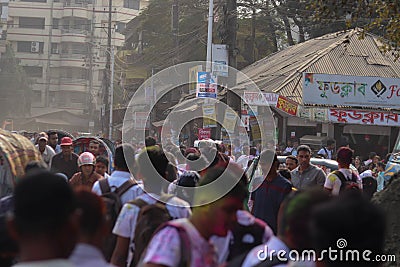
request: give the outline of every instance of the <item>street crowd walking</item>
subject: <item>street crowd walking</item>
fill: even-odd
[[[278,157],[281,153],[272,146],[265,150],[245,144],[227,147],[220,142],[205,139],[192,147],[159,144],[150,136],[144,144],[138,145],[123,143],[117,146],[111,159],[101,155],[99,141],[90,142],[87,150],[79,155],[74,153],[73,140],[69,137],[62,137],[59,149],[54,142],[54,132],[38,134],[37,147],[44,162],[31,163],[26,169],[26,176],[17,182],[13,194],[1,200],[0,205],[4,233],[0,247],[1,266],[55,266],[59,267],[82,266],[117,266],[121,267],[140,266],[186,266],[201,267],[236,266],[379,266],[379,262],[362,259],[358,261],[338,261],[324,256],[324,250],[336,246],[337,239],[344,239],[352,249],[371,252],[371,258],[383,253],[385,230],[385,215],[368,200],[377,191],[385,190],[387,183],[383,175],[383,164],[375,154],[365,163],[347,146],[341,147],[335,152],[331,142],[319,151],[320,156],[338,161],[338,170],[327,170],[310,163],[313,152],[307,145],[298,145],[297,141],[288,144],[283,153],[288,156],[281,162]],[[291,251],[300,253],[313,248],[316,256],[311,259],[288,257]],[[227,189],[217,186],[221,183],[233,185]],[[365,180],[376,182],[366,186]],[[110,161],[113,171],[108,174]]]

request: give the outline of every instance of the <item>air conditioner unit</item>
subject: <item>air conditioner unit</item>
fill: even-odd
[[[40,49],[40,43],[38,42],[31,42],[31,52],[34,53],[38,53]]]

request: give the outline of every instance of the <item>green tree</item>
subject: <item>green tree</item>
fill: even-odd
[[[308,7],[309,10],[313,10],[312,18],[317,23],[329,21],[335,21],[340,22],[343,28],[347,28],[360,27],[367,31],[374,33],[382,37],[383,44],[381,48],[383,52],[391,51],[398,59],[400,56],[400,1],[396,0],[385,1],[381,0],[372,0],[368,1],[360,0],[310,0]]]
[[[0,92],[1,90],[0,99],[0,107],[1,121],[7,118],[22,118],[30,115],[31,103],[32,91],[29,85],[29,81],[22,67],[18,64],[18,60],[16,59],[13,51],[11,45],[7,44],[5,53],[0,56]]]

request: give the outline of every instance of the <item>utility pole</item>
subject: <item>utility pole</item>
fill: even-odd
[[[95,7],[93,7],[92,12],[92,18],[90,28],[90,42],[88,45],[89,51],[89,69],[88,73],[89,85],[88,109],[89,119],[89,132],[93,133],[94,128],[91,125],[93,124],[94,127],[94,115],[93,90],[93,43],[94,33],[95,11]]]
[[[237,32],[237,0],[227,0],[226,13],[226,24],[227,38],[226,43],[228,46],[228,50],[229,66],[233,68],[234,70],[229,69],[229,75],[227,84],[229,89],[233,88],[236,84],[236,80],[237,78],[236,74],[237,64],[236,60],[237,52],[236,46]],[[228,107],[229,105],[240,117],[241,113],[241,98],[237,95],[231,90],[228,89],[226,99]]]
[[[109,140],[112,140],[113,130],[113,102],[114,84],[114,67],[115,63],[114,54],[114,47],[112,47],[111,50],[111,56],[110,54],[111,60],[111,72],[110,85],[109,96],[110,102],[109,106],[110,110],[109,115],[109,137],[108,135]]]
[[[111,56],[112,50],[111,52],[112,31],[111,33],[112,25],[112,0],[109,0],[108,21],[108,29],[107,48],[107,52],[108,52],[106,56],[107,57],[105,73],[105,78],[104,80],[106,81],[104,89],[105,89],[104,96],[103,94],[104,99],[103,100],[105,104],[104,115],[103,121],[105,122],[109,121],[110,117],[109,119],[107,112],[110,108],[110,103],[109,94],[111,89],[110,87],[113,77],[111,77]],[[107,127],[107,123],[103,123],[103,128],[105,136],[109,136],[113,134],[109,132],[109,128]],[[111,110],[110,115],[112,112]]]

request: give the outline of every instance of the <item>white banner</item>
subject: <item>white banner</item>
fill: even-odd
[[[270,93],[250,92],[244,92],[243,97],[243,99],[247,104],[257,106],[276,106],[279,95],[274,93]]]
[[[228,77],[228,61],[229,57],[228,52],[227,45],[221,44],[212,44],[212,72],[214,76],[217,76]]]
[[[353,76],[307,73],[303,73],[303,100],[304,104],[332,105],[345,106],[383,107],[393,108],[396,107],[400,107],[400,78],[394,78],[373,77],[359,76]]]

